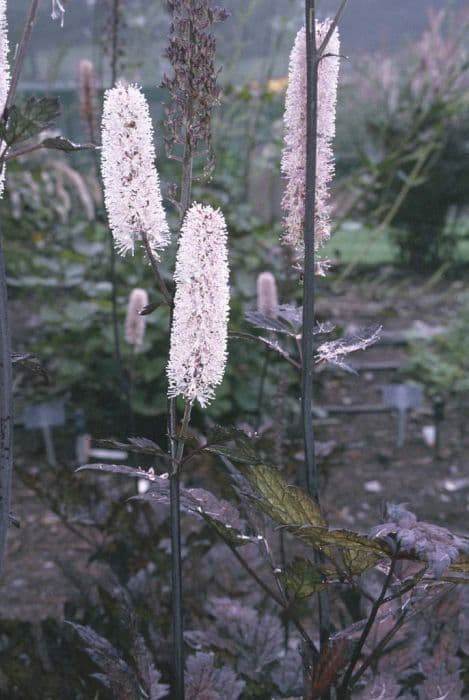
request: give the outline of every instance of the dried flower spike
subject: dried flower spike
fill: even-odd
[[[7,4],[6,0],[0,0],[0,118],[4,111],[8,94],[10,83],[10,69],[8,61],[8,54],[9,50],[8,39],[7,10]],[[3,194],[5,175],[5,166],[4,163],[0,175],[0,198]],[[4,144],[0,142],[0,152],[4,151]]]
[[[270,272],[263,272],[258,275],[257,282],[257,306],[258,312],[270,318],[276,318],[278,309],[278,296],[275,276]]]
[[[145,332],[146,322],[146,316],[140,315],[140,311],[149,303],[148,295],[145,289],[136,288],[131,291],[128,303],[125,330],[125,340],[134,347],[134,351],[137,352],[142,348]]]
[[[84,127],[91,142],[96,144],[97,138],[97,109],[96,86],[96,79],[94,65],[92,61],[83,58],[79,63],[79,87],[80,113]]]
[[[287,180],[285,192],[282,203],[285,214],[284,219],[284,242],[302,249],[305,212],[306,155],[306,31],[303,27],[298,33],[290,56],[289,75],[284,118],[285,130],[285,144],[282,157],[282,171]],[[340,45],[338,31],[336,27],[326,47],[318,67],[317,98],[317,153],[316,176],[315,229],[315,245],[317,250],[330,236],[330,211],[328,186],[334,174],[334,159],[332,147],[332,140],[335,134],[335,112],[336,108]],[[324,38],[330,25],[330,20],[316,23],[316,40],[318,47]]]
[[[106,91],[103,111],[102,144],[102,171],[105,194],[105,203],[117,250],[124,256],[128,251],[134,252],[135,244],[145,237],[156,259],[159,260],[158,251],[166,247],[169,241],[169,229],[163,207],[158,174],[154,164],[156,156],[153,138],[153,130],[148,105],[141,90],[135,86],[118,83],[115,87]]]
[[[226,365],[227,349],[227,329],[229,305],[229,274],[227,248],[227,232],[224,217],[220,211],[200,204],[193,204],[187,213],[182,228],[175,270],[176,291],[174,302],[174,315],[171,336],[170,353],[167,371],[169,382],[169,397],[180,395],[192,403],[196,398],[203,408],[214,398],[214,388],[221,383]]]

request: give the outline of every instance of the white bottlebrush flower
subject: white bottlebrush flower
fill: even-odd
[[[8,39],[7,10],[7,4],[6,0],[0,0],[0,116],[2,115],[5,108],[7,98],[10,84],[10,69],[8,61],[8,54],[9,50]],[[5,165],[3,165],[0,175],[0,198],[3,194],[5,175]],[[0,141],[0,152],[3,152],[5,145]]]
[[[125,330],[125,340],[134,347],[136,353],[142,348],[145,333],[146,321],[146,316],[140,315],[140,311],[149,304],[149,300],[146,290],[139,288],[134,288],[131,293],[128,301]]]
[[[224,217],[220,211],[200,204],[193,204],[187,213],[182,227],[175,272],[176,288],[169,360],[167,371],[169,382],[169,397],[180,395],[192,403],[196,398],[203,408],[214,398],[214,388],[221,383],[226,365],[227,349],[227,331],[229,304],[229,274],[227,248],[227,231]]]
[[[257,306],[258,312],[270,318],[276,318],[278,311],[278,297],[276,281],[275,277],[272,273],[267,271],[259,274],[257,280]]]
[[[298,33],[290,56],[289,73],[284,119],[285,129],[285,144],[282,156],[282,171],[286,178],[286,187],[282,203],[285,214],[284,219],[284,242],[301,249],[303,244],[305,210],[307,111],[306,95],[307,83],[306,44],[306,31],[304,27]],[[337,27],[326,46],[318,67],[317,96],[317,153],[316,176],[315,227],[315,244],[318,249],[330,235],[330,211],[328,186],[334,174],[334,159],[332,147],[332,141],[335,135],[335,115],[336,109],[340,43]],[[316,23],[316,42],[319,47],[330,26],[330,20]]]
[[[134,252],[135,245],[145,236],[156,259],[159,260],[158,251],[166,247],[169,241],[169,229],[163,207],[158,174],[155,165],[156,154],[153,139],[153,128],[147,102],[141,90],[135,86],[118,83],[115,87],[106,91],[104,102],[102,136],[102,171],[105,195],[105,203],[117,250],[123,255],[129,251]]]

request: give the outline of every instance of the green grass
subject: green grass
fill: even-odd
[[[396,249],[391,243],[388,231],[377,231],[347,222],[335,233],[322,250],[323,256],[334,260],[339,259],[346,263],[357,263],[369,265],[375,265],[394,262],[396,258]]]
[[[339,259],[346,264],[362,264],[371,266],[392,263],[396,261],[398,252],[391,240],[390,229],[382,230],[366,228],[355,222],[344,222],[343,226],[334,233],[322,250],[323,257],[335,260]],[[469,262],[469,215],[462,218],[457,227],[458,243],[454,261],[462,263]]]

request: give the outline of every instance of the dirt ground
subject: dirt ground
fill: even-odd
[[[469,504],[469,431],[461,435],[460,425],[465,419],[455,405],[448,403],[442,428],[440,456],[423,441],[422,428],[433,423],[432,405],[427,397],[421,407],[408,417],[406,441],[403,447],[397,447],[397,418],[389,413],[335,414],[317,421],[316,436],[319,441],[334,441],[336,448],[326,462],[326,482],[323,494],[323,505],[333,524],[341,524],[365,530],[378,522],[385,502],[405,503],[422,519],[445,525],[459,532],[467,531]],[[13,617],[35,621],[50,616],[62,616],[63,603],[77,591],[67,571],[67,563],[89,569],[88,558],[91,546],[81,537],[84,531],[70,532],[55,514],[50,511],[15,477],[12,510],[22,523],[20,529],[11,529],[6,573],[0,587],[0,617]],[[434,283],[422,278],[410,279],[390,267],[378,272],[366,272],[340,285],[327,283],[330,288],[323,290],[317,307],[319,316],[345,327],[382,323],[384,338],[402,338],[402,332],[410,329],[425,334],[431,326],[447,325],[456,318],[463,303],[466,289],[463,277],[442,279]],[[382,403],[381,386],[397,379],[396,370],[376,371],[367,368],[356,375],[332,371],[321,372],[317,380],[319,405],[347,407]],[[379,344],[355,357],[356,362],[369,364],[387,362],[405,364],[407,351],[406,344]],[[47,469],[39,459],[36,468]],[[21,460],[21,445],[17,447]]]

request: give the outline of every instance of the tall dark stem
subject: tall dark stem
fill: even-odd
[[[120,345],[118,317],[117,290],[116,259],[116,253],[112,233],[109,227],[108,231],[111,291],[112,319],[114,347],[115,360],[121,380],[125,382]],[[111,86],[114,87],[117,79],[117,71],[119,44],[119,36],[120,0],[112,0],[111,29],[111,36],[112,42],[110,59],[111,81]]]
[[[315,254],[315,210],[316,186],[317,76],[318,69],[315,30],[315,0],[306,0],[306,41],[307,63],[307,133],[306,156],[305,209],[304,234],[304,274],[303,307],[302,360],[302,415],[307,491],[314,500],[319,501],[318,475],[315,455],[313,425],[312,420],[313,384],[313,371],[315,299],[315,280],[314,276]]]
[[[303,330],[302,338],[302,415],[305,461],[305,477],[308,494],[319,503],[318,471],[315,455],[314,435],[312,418],[314,357],[315,284],[315,228],[317,137],[317,87],[319,56],[316,44],[316,23],[315,0],[306,0],[305,6],[307,84],[307,125],[305,201],[304,244]],[[321,591],[318,595],[319,619],[321,647],[327,645],[330,629],[329,599],[326,591]],[[315,557],[319,564],[322,560],[320,552],[316,552]]]
[[[12,406],[12,378],[11,343],[9,323],[7,291],[2,242],[0,237],[0,577],[2,573],[5,556],[6,543],[9,520],[13,455]]]
[[[183,613],[180,519],[180,483],[176,433],[177,429],[177,413],[175,397],[168,400],[168,426],[170,449],[170,454],[175,466],[170,472],[170,503],[172,570],[172,604],[174,659],[175,680],[174,687],[176,700],[184,700],[184,647],[183,636],[184,632]],[[180,201],[180,222],[181,226],[191,201],[193,164],[193,153],[189,133],[192,115],[192,105],[190,101],[187,107],[186,134],[182,167]],[[173,313],[173,305],[171,304],[170,322],[172,327]],[[190,41],[192,33],[189,25],[188,31]],[[191,68],[190,64],[187,69],[190,74]]]
[[[390,564],[389,570],[379,596],[372,607],[370,614],[358,642],[355,647],[353,655],[343,679],[338,695],[339,700],[344,700],[348,697],[350,681],[355,667],[359,660],[363,648],[369,635],[378,613],[381,606],[384,602],[387,592],[393,578],[398,555],[399,551],[399,547],[397,547]]]
[[[31,37],[35,22],[38,8],[39,0],[32,0],[24,31],[17,51],[17,55],[14,67],[9,90],[5,106],[4,117],[14,102],[20,78],[24,64],[26,53]]]
[[[12,379],[11,340],[9,324],[8,303],[5,266],[2,242],[0,236],[0,576],[3,570],[10,513],[11,485],[13,464],[12,398]],[[2,116],[5,122],[8,117],[8,110],[14,102],[27,50],[31,37],[37,13],[39,0],[32,0],[23,35],[18,50],[10,86]],[[0,172],[4,166],[4,159],[0,158]]]

